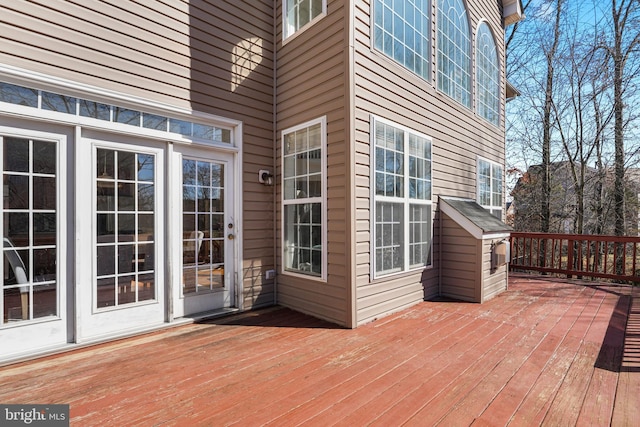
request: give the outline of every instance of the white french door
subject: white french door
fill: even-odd
[[[176,220],[172,223],[174,227],[172,257],[175,261],[173,273],[173,317],[182,317],[234,306],[236,290],[235,276],[236,224],[234,218],[234,155],[207,149],[188,146],[175,146],[171,163],[173,169],[172,180],[172,195],[174,199],[172,217]]]
[[[2,262],[0,266],[2,281],[0,285],[0,360],[39,349],[58,347],[68,342],[68,331],[66,301],[68,288],[65,259],[64,255],[67,248],[66,227],[66,136],[0,126],[0,162],[3,185],[0,189],[0,196],[3,201],[0,228],[2,232]]]
[[[164,184],[165,170],[164,145],[140,139],[90,133],[79,140],[76,151],[76,256],[77,288],[76,292],[77,338],[79,342],[134,332],[159,325],[166,320],[164,265],[165,220],[163,215],[165,203]]]

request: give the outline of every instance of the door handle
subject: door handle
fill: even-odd
[[[229,240],[233,240],[235,237],[235,235],[230,233],[231,234],[227,234],[229,235],[227,236]]]

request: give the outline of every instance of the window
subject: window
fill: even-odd
[[[372,128],[375,171],[373,197],[373,216],[372,221],[375,225],[373,260],[375,276],[383,275],[427,266],[431,264],[431,232],[432,224],[431,179],[431,139],[380,119],[374,119]]]
[[[466,107],[471,108],[471,77],[470,38],[467,14],[462,0],[439,0],[437,12],[437,88]]]
[[[283,147],[283,235],[284,267],[285,271],[326,278],[326,264],[325,199],[325,168],[324,153],[326,142],[326,118],[321,118],[284,131],[282,135]]]
[[[503,170],[501,165],[483,159],[478,159],[478,203],[496,217],[502,220],[503,200],[503,178],[502,176]]]
[[[495,42],[490,29],[486,22],[482,22],[478,28],[476,39],[476,81],[477,113],[481,116],[497,126],[499,122],[499,72],[497,51]]]
[[[284,17],[283,18],[283,38],[287,38],[309,25],[319,16],[326,14],[326,0],[283,0]]]
[[[429,41],[430,31],[429,20],[430,10],[428,1],[420,0],[374,0],[374,22],[373,31],[374,47],[423,78],[429,80],[430,62],[430,45]]]
[[[2,214],[0,218],[3,242],[3,262],[0,266],[3,280],[0,285],[2,314],[0,325],[21,321],[48,318],[59,316],[58,308],[59,292],[57,253],[59,248],[58,239],[59,225],[61,221],[58,196],[60,177],[58,173],[58,142],[0,136],[1,156],[3,186],[0,190],[3,200]]]

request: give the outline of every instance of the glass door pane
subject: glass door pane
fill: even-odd
[[[225,285],[225,214],[224,207],[225,199],[224,164],[199,160],[184,158],[182,164],[183,219],[182,240],[182,260],[183,264],[182,279],[182,291],[183,295],[203,293],[224,289]]]
[[[0,320],[0,325],[17,322],[59,316],[59,287],[56,262],[58,242],[57,229],[58,216],[57,183],[57,142],[5,137],[2,141],[3,158],[2,173],[3,186],[2,227],[3,234],[2,299],[3,314]]]
[[[156,299],[155,266],[155,169],[155,156],[150,154],[102,148],[98,148],[95,167],[96,177],[96,309],[112,307]]]

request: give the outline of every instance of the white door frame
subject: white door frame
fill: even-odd
[[[66,344],[72,338],[68,336],[69,322],[74,322],[69,316],[67,305],[68,296],[72,290],[72,284],[68,281],[66,255],[68,247],[67,220],[67,135],[50,132],[45,132],[15,127],[0,126],[0,135],[25,139],[52,141],[57,143],[57,167],[56,176],[57,206],[56,210],[57,216],[56,230],[57,234],[56,255],[57,311],[59,315],[45,318],[21,321],[13,325],[3,325],[0,329],[0,360],[31,353],[35,350],[42,350],[48,348],[56,348]],[[0,162],[3,156],[0,152]]]
[[[171,148],[170,161],[171,176],[170,191],[171,204],[170,217],[175,219],[170,222],[171,256],[172,271],[171,276],[172,289],[171,294],[171,309],[170,318],[175,319],[199,313],[203,313],[226,308],[241,308],[241,296],[242,289],[239,272],[242,264],[240,257],[241,251],[241,212],[239,208],[241,199],[237,152],[229,150],[220,150],[213,147],[196,144],[191,145],[175,144]],[[227,275],[225,270],[225,284],[226,290],[223,292],[183,296],[182,291],[182,222],[183,218],[182,211],[183,190],[182,185],[182,163],[183,157],[210,162],[219,162],[225,164],[225,227],[223,231],[225,238],[225,266],[230,267]],[[230,222],[234,225],[232,229],[226,228]],[[228,238],[229,233],[233,235],[232,239]]]
[[[157,327],[166,320],[166,287],[164,261],[166,258],[164,244],[166,237],[163,232],[165,222],[164,215],[166,203],[165,190],[165,161],[166,145],[161,142],[140,138],[84,130],[82,135],[78,135],[76,147],[76,189],[75,226],[76,254],[75,258],[76,284],[76,342],[82,343],[101,340],[112,337],[125,335]],[[95,286],[96,232],[95,213],[96,199],[95,190],[96,184],[95,157],[97,148],[146,153],[155,155],[155,199],[154,214],[155,231],[154,235],[155,285],[156,299],[103,309],[96,308]]]

